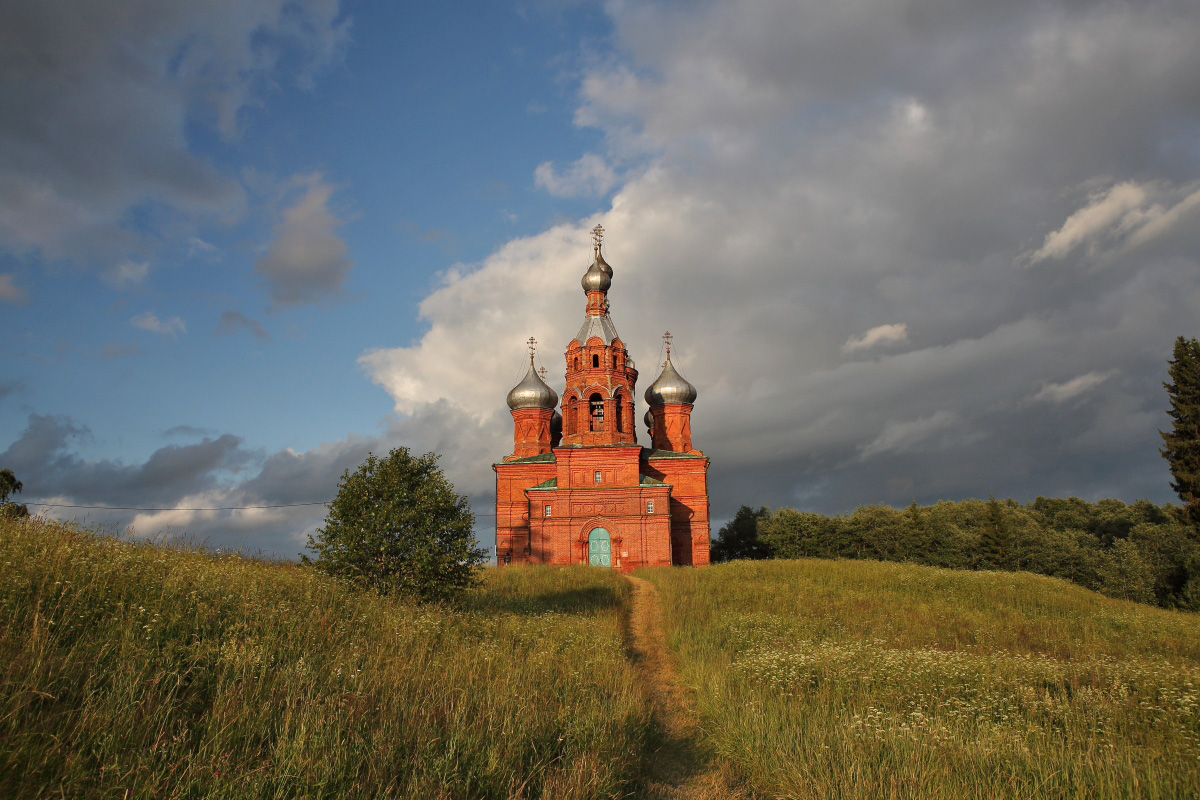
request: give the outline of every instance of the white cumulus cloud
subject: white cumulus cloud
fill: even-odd
[[[897,324],[887,324],[874,327],[860,335],[851,337],[842,344],[842,352],[851,353],[876,347],[881,345],[902,343],[908,341],[907,325],[903,323]]]
[[[153,311],[146,311],[130,319],[130,323],[136,327],[159,335],[173,338],[182,333],[186,333],[186,324],[180,317],[174,316],[162,321]]]
[[[616,174],[604,158],[593,153],[587,153],[561,171],[556,170],[553,164],[549,161],[539,164],[534,173],[535,184],[552,195],[562,197],[583,197],[604,195],[615,185],[618,179]]]
[[[1100,385],[1113,376],[1114,372],[1089,372],[1060,383],[1047,382],[1031,397],[1031,401],[1040,402],[1062,403],[1080,396]]]

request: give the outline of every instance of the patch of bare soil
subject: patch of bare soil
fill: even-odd
[[[629,646],[652,706],[655,724],[644,765],[642,796],[648,800],[659,798],[671,800],[748,800],[751,795],[734,787],[715,759],[701,744],[699,725],[691,693],[678,683],[678,675],[673,659],[666,647],[660,619],[657,592],[653,584],[641,578],[627,576],[633,585],[629,638]]]

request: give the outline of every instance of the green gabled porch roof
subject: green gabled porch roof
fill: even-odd
[[[514,459],[510,461],[494,462],[497,464],[518,464],[541,463],[556,463],[556,457],[553,452]]]
[[[673,451],[647,448],[643,448],[641,457],[647,459],[701,459],[705,456],[689,453],[685,453]]]

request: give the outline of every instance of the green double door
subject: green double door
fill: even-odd
[[[611,567],[611,538],[609,532],[603,528],[594,528],[589,535],[589,562],[591,566]]]

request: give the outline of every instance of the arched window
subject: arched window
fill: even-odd
[[[602,431],[604,419],[604,404],[602,395],[598,393],[594,393],[589,397],[590,427],[590,431]]]
[[[598,368],[599,366],[599,355],[597,354],[593,354],[593,368]]]
[[[614,370],[617,369],[618,361],[617,355],[613,353],[612,360],[612,367]]]
[[[619,393],[614,398],[614,418],[615,428],[617,432],[624,432],[624,416],[623,409],[624,399]]]
[[[580,367],[580,364],[578,356],[575,356],[573,364],[574,364],[573,369],[576,371],[578,371]]]

